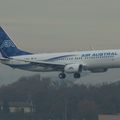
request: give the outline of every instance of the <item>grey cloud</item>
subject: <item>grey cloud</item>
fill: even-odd
[[[119,4],[120,6],[120,1],[118,0],[61,0],[18,0],[0,0],[0,25],[4,27],[5,29],[20,48],[28,50],[32,52],[52,52],[67,51],[84,50],[88,49],[91,44],[95,49],[115,49],[120,48],[120,17],[119,13],[120,9]],[[25,73],[18,70],[19,71],[13,71],[12,69],[8,69],[8,67],[0,66],[0,73],[1,79],[7,79],[11,78],[16,79]],[[113,72],[113,76],[117,79],[120,78]],[[108,80],[109,74],[104,74],[105,78]],[[97,76],[92,75],[91,80],[92,78],[96,79]],[[32,72],[26,72],[30,74]]]

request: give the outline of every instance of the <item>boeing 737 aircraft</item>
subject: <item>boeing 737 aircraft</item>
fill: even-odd
[[[15,69],[21,69],[31,71],[45,72],[56,71],[60,71],[59,78],[62,79],[66,78],[66,73],[69,73],[74,75],[74,78],[80,78],[81,76],[81,72],[84,71],[90,71],[94,73],[101,72],[105,72],[110,68],[120,68],[120,50],[99,50],[87,51],[71,52],[59,53],[39,54],[35,54],[23,51],[16,47],[16,46],[12,41],[10,38],[2,28],[1,26],[0,29],[0,59],[1,63],[9,66]]]

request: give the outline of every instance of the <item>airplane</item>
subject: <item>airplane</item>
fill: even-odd
[[[107,72],[108,69],[115,68],[120,68],[120,50],[101,50],[81,51],[70,52],[58,53],[46,53],[36,54],[24,51],[18,48],[10,38],[3,28],[1,26],[0,29],[0,62],[13,68],[14,69],[19,69],[31,71],[40,72],[45,72],[58,71],[60,72],[58,76],[60,79],[64,79],[66,78],[66,74],[73,74],[73,77],[76,78],[80,78],[83,71],[89,71],[93,73],[96,73]]]

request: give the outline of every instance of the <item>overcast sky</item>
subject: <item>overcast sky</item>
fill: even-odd
[[[49,52],[73,51],[78,50],[90,50],[89,45],[97,49],[116,49],[120,48],[120,0],[0,0],[0,25],[4,27],[4,29],[8,32],[11,37],[20,48],[27,50],[31,52],[42,52],[40,53]],[[0,77],[3,83],[6,81],[11,81],[15,80],[21,76],[26,75],[31,75],[31,72],[26,72],[19,70],[13,70],[3,65],[0,65]],[[84,81],[90,78],[95,80],[99,78],[100,79],[109,79],[109,78],[117,80],[120,78],[119,74],[120,70],[118,69],[109,73],[100,75],[93,75],[90,77],[83,77]]]

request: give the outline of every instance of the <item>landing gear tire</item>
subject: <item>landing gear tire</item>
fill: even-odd
[[[80,73],[74,73],[74,78],[80,78],[81,77]]]
[[[64,73],[60,73],[59,76],[60,79],[65,79],[66,78],[66,74]]]

